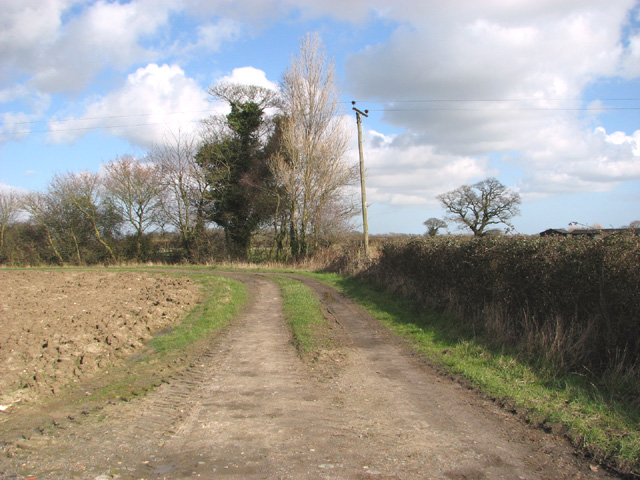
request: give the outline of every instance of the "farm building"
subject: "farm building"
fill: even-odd
[[[631,233],[636,235],[640,235],[640,228],[608,228],[578,229],[568,230],[560,228],[559,229],[551,228],[539,233],[540,236],[587,236],[592,238],[603,235],[615,233]]]

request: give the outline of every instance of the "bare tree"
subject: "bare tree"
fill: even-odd
[[[204,170],[197,163],[195,158],[200,146],[200,142],[195,134],[188,134],[180,131],[168,133],[163,144],[155,146],[150,153],[150,158],[159,168],[163,190],[161,203],[164,219],[179,232],[184,247],[191,256],[196,255],[205,230],[205,218],[206,194],[208,187]]]
[[[5,233],[7,226],[17,220],[21,207],[21,200],[19,194],[12,190],[0,191],[0,253],[4,252],[4,245]]]
[[[261,110],[272,109],[275,113],[280,109],[281,99],[278,92],[261,86],[225,82],[212,86],[207,91],[214,99],[223,101],[231,107],[254,103]],[[204,144],[218,144],[230,138],[234,133],[229,124],[227,115],[215,115],[202,120],[202,127],[200,135]],[[275,126],[273,115],[264,115],[256,132],[259,142],[263,144],[267,142]]]
[[[138,260],[143,260],[142,239],[145,232],[157,221],[160,210],[161,200],[160,196],[163,189],[161,181],[160,169],[154,163],[141,163],[131,156],[126,156],[117,158],[105,165],[104,183],[106,195],[110,197],[113,205],[118,213],[134,230],[136,237],[136,256]]]
[[[82,214],[74,207],[63,193],[50,184],[45,192],[28,192],[23,199],[23,207],[33,221],[39,225],[43,230],[49,245],[57,261],[63,265],[70,261],[80,265],[84,263],[84,252],[88,244],[91,228]]]
[[[301,42],[299,55],[293,59],[283,78],[282,85],[284,120],[282,136],[282,155],[274,164],[276,176],[282,179],[281,185],[286,191],[289,199],[290,237],[292,252],[295,256],[306,255],[308,250],[307,234],[312,230],[312,222],[322,217],[318,213],[341,196],[346,185],[353,181],[356,171],[354,167],[346,165],[345,156],[348,146],[348,131],[339,117],[339,96],[336,90],[334,66],[328,59],[319,36],[308,34]]]
[[[337,242],[346,237],[354,228],[352,221],[359,211],[359,206],[357,200],[354,196],[346,196],[332,200],[316,211],[311,223],[312,227],[311,231],[315,248],[321,244],[327,246]]]
[[[53,252],[58,262],[63,265],[65,263],[55,240],[55,234],[50,223],[47,218],[47,203],[43,194],[38,192],[28,192],[23,199],[23,207],[28,214],[42,227],[46,235],[47,241]]]
[[[447,223],[440,219],[433,217],[431,217],[423,223],[427,228],[427,235],[432,236],[432,237],[437,236],[438,232],[442,228],[447,228]]]
[[[521,202],[519,194],[511,191],[495,178],[491,177],[470,186],[465,185],[437,197],[448,213],[451,220],[470,229],[477,237],[485,234],[485,230],[488,225],[501,224],[510,225],[509,220],[520,213],[518,207]]]
[[[272,108],[279,108],[281,104],[281,100],[277,91],[262,86],[224,82],[208,88],[207,92],[215,99],[223,100],[230,105],[234,104],[251,103],[257,104],[259,108],[263,109]]]
[[[76,173],[68,173],[64,175],[55,175],[51,183],[51,188],[55,190],[90,222],[95,238],[107,252],[111,260],[115,262],[117,259],[114,251],[107,241],[106,234],[111,234],[117,220],[111,214],[111,206],[106,200],[101,191],[102,187],[99,174],[87,171]]]
[[[276,122],[277,126],[275,135],[271,139],[270,144],[267,148],[268,152],[267,157],[268,166],[272,174],[272,178],[273,184],[270,193],[274,198],[272,223],[273,231],[273,247],[271,255],[277,260],[284,260],[286,257],[284,245],[287,237],[287,228],[289,225],[289,214],[288,210],[292,202],[289,201],[289,193],[288,182],[291,178],[289,166],[289,162],[287,162],[281,149],[281,141],[283,120],[281,116]]]

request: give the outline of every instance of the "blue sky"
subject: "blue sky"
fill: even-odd
[[[517,231],[528,234],[573,223],[620,227],[640,218],[640,2],[633,0],[322,0],[134,0],[130,1],[0,0],[0,189],[43,190],[56,172],[99,170],[102,163],[126,154],[141,155],[169,131],[194,129],[199,119],[221,109],[209,101],[205,90],[223,79],[276,87],[306,32],[318,32],[335,64],[345,112],[354,128],[349,161],[358,161],[355,123],[350,101],[371,112],[364,125],[370,233],[424,233],[424,220],[445,215],[435,196],[492,175],[522,195],[521,215],[513,221]]]

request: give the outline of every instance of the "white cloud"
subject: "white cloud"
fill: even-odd
[[[635,19],[634,17],[630,25],[635,25],[635,28],[629,28],[628,38],[622,40],[628,42],[628,45],[622,57],[621,75],[627,79],[640,77],[640,8],[636,7],[635,12]]]
[[[352,0],[348,1],[340,0],[324,0],[320,2],[312,2],[301,0],[296,1],[294,0],[286,2],[301,9],[302,15],[307,18],[315,18],[330,15],[342,21],[346,21],[354,23],[362,23],[377,10],[377,4],[386,2],[371,2],[367,0]]]
[[[54,0],[43,2],[39,0],[24,0],[20,1],[4,0],[0,4],[2,11],[0,18],[0,49],[2,56],[0,62],[5,69],[10,66],[17,65],[27,70],[34,67],[33,58],[39,49],[47,49],[57,36],[61,23],[61,14],[75,2],[74,1]]]
[[[99,72],[108,68],[124,69],[138,62],[149,62],[159,55],[151,48],[144,46],[145,40],[156,34],[160,28],[167,23],[171,12],[178,8],[178,4],[171,0],[160,1],[140,0],[127,3],[109,2],[104,0],[88,3],[76,0],[20,1],[5,0],[1,22],[0,45],[3,53],[0,65],[6,72],[4,81],[27,80],[39,90],[50,93],[79,91]]]
[[[18,100],[24,101],[31,111],[30,113],[19,111],[11,111],[6,107],[4,112],[0,112],[0,144],[12,141],[18,141],[26,138],[34,126],[43,118],[44,112],[48,109],[51,100],[50,96],[31,91],[22,85],[18,85],[12,88],[8,88],[0,91],[0,103],[9,103]]]
[[[623,146],[627,146],[631,152],[632,155],[640,157],[640,130],[636,130],[632,135],[627,135],[626,133],[619,131],[614,132],[608,136],[604,127],[598,127],[594,132],[601,135],[604,137],[605,141],[613,145]]]
[[[278,90],[279,88],[277,84],[267,79],[265,71],[252,67],[248,66],[246,67],[234,68],[231,74],[223,77],[217,83],[230,83],[250,85],[255,85],[274,90]]]
[[[15,85],[9,88],[0,89],[0,103],[7,103],[15,100],[28,94],[28,89],[23,85]]]
[[[245,0],[241,1],[233,0],[185,0],[184,5],[186,9],[190,14],[203,18],[215,16],[220,16],[229,18],[235,21],[246,22],[253,25],[259,29],[285,16],[290,12],[292,8],[289,1],[275,0]]]
[[[441,193],[456,188],[462,183],[467,183],[491,174],[488,159],[440,153],[432,146],[413,144],[412,140],[405,135],[389,136],[373,131],[364,132],[364,150],[368,203],[388,203],[396,205],[437,205],[436,196]],[[351,150],[352,157],[357,157],[358,151],[356,147]]]
[[[150,64],[129,75],[121,88],[101,98],[92,100],[85,108],[81,116],[60,116],[49,124],[49,140],[55,143],[71,143],[91,130],[104,129],[113,135],[126,139],[137,146],[148,147],[162,140],[167,131],[180,129],[184,132],[195,132],[200,126],[199,121],[211,115],[228,113],[228,106],[222,102],[210,102],[206,91],[194,80],[186,76],[184,71],[176,65],[162,65]],[[230,75],[223,77],[220,81],[258,85],[277,90],[277,85],[267,79],[263,71],[251,67],[235,68]]]
[[[239,23],[228,19],[223,19],[218,22],[213,24],[211,23],[199,26],[198,29],[198,41],[195,48],[204,48],[210,51],[217,51],[221,46],[223,42],[234,40],[238,38],[242,32],[242,28]]]
[[[640,180],[640,130],[629,136],[623,132],[614,132],[608,135],[604,128],[598,127],[592,132],[583,132],[575,128],[571,131],[566,124],[564,129],[548,129],[539,132],[539,144],[546,138],[547,148],[532,149],[525,151],[517,163],[527,172],[527,177],[522,181],[521,188],[525,193],[540,196],[549,194],[610,191],[624,181]]]
[[[325,0],[321,1],[293,0],[185,0],[184,5],[187,11],[195,15],[204,16],[220,15],[231,19],[249,24],[256,30],[264,29],[271,24],[284,18],[294,18],[299,17],[304,21],[325,17],[335,18],[341,21],[362,24],[373,15],[386,11],[390,0],[351,0],[347,2],[343,0]]]
[[[69,117],[62,119],[64,123],[50,122],[50,140],[54,142],[70,142],[83,135],[90,129],[104,128],[114,135],[127,139],[137,145],[148,147],[157,142],[161,141],[167,129],[182,129],[182,131],[194,131],[198,126],[198,120],[211,114],[211,109],[220,108],[208,102],[205,91],[192,79],[188,78],[180,67],[176,66],[150,64],[129,75],[122,88],[90,103],[81,117]]]
[[[444,184],[457,186],[487,174],[487,164],[477,158],[487,154],[519,152],[518,160],[513,161],[528,175],[519,185],[530,195],[575,191],[609,191],[626,178],[637,178],[639,161],[634,137],[622,133],[608,135],[585,127],[585,116],[573,110],[583,106],[579,100],[584,90],[597,79],[618,75],[639,76],[640,37],[631,35],[625,45],[620,36],[635,1],[603,2],[594,0],[554,2],[522,1],[516,4],[495,1],[422,2],[414,1],[389,3],[384,15],[400,24],[387,42],[370,46],[348,58],[345,67],[351,92],[356,98],[397,102],[388,104],[383,120],[407,132],[381,150],[397,171],[393,188],[405,187],[414,192],[417,178],[427,178],[432,169],[420,170],[418,166],[403,165],[401,158],[418,158],[427,163],[437,154],[449,168]],[[418,194],[432,195],[432,189],[424,189]],[[440,100],[418,104],[418,100]],[[414,195],[408,194],[409,201],[415,201]],[[385,2],[370,2],[374,6]]]
[[[51,52],[45,68],[41,68],[35,75],[33,81],[40,89],[53,92],[78,90],[86,85],[97,73],[106,68],[111,67],[122,70],[137,62],[151,61],[159,55],[151,49],[142,46],[142,40],[153,33],[168,21],[169,9],[161,2],[138,1],[126,4],[99,2],[91,5],[80,15],[74,18],[65,26]]]
[[[7,193],[12,193],[20,195],[21,194],[27,193],[27,190],[22,188],[13,186],[0,182],[0,192]]]
[[[455,2],[442,11],[441,2],[423,2],[422,15],[415,3],[413,12],[392,11],[391,15],[404,22],[395,32],[388,42],[371,47],[351,57],[347,63],[347,71],[356,92],[367,97],[381,97],[385,99],[460,98],[555,98],[577,92],[596,75],[609,75],[615,73],[622,50],[619,44],[619,28],[626,17],[627,9],[624,3],[583,2],[583,7],[574,4],[574,9],[566,11],[566,2],[536,2],[547,7],[537,15],[521,18],[529,3],[519,1],[516,18],[504,18],[505,14],[491,8],[492,2]]]
[[[243,35],[244,31],[243,23],[227,18],[222,18],[215,22],[208,22],[198,25],[195,30],[195,37],[191,42],[181,38],[175,41],[173,46],[168,50],[173,58],[189,59],[195,57],[199,59],[203,54],[203,52],[210,53],[218,52],[224,43],[235,41]]]
[[[0,144],[10,141],[17,141],[25,138],[29,135],[31,128],[31,124],[30,122],[32,117],[27,114],[18,112],[17,113],[11,112],[0,113],[0,118],[3,122],[0,126]]]

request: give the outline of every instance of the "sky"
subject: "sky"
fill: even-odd
[[[363,145],[370,234],[425,232],[424,220],[446,215],[436,196],[492,176],[521,195],[521,214],[512,220],[517,233],[534,234],[550,228],[567,228],[572,221],[584,226],[622,227],[640,218],[640,0],[134,0],[128,1],[0,0],[0,189],[43,191],[56,173],[99,170],[102,164],[123,155],[143,156],[148,149],[177,131],[192,132],[202,118],[222,111],[206,92],[208,88],[222,81],[256,84],[276,89],[307,31],[319,34],[335,66],[344,115],[352,131],[348,162],[358,162],[356,119],[350,101],[370,115],[363,119]],[[460,232],[453,223],[450,232]]]

